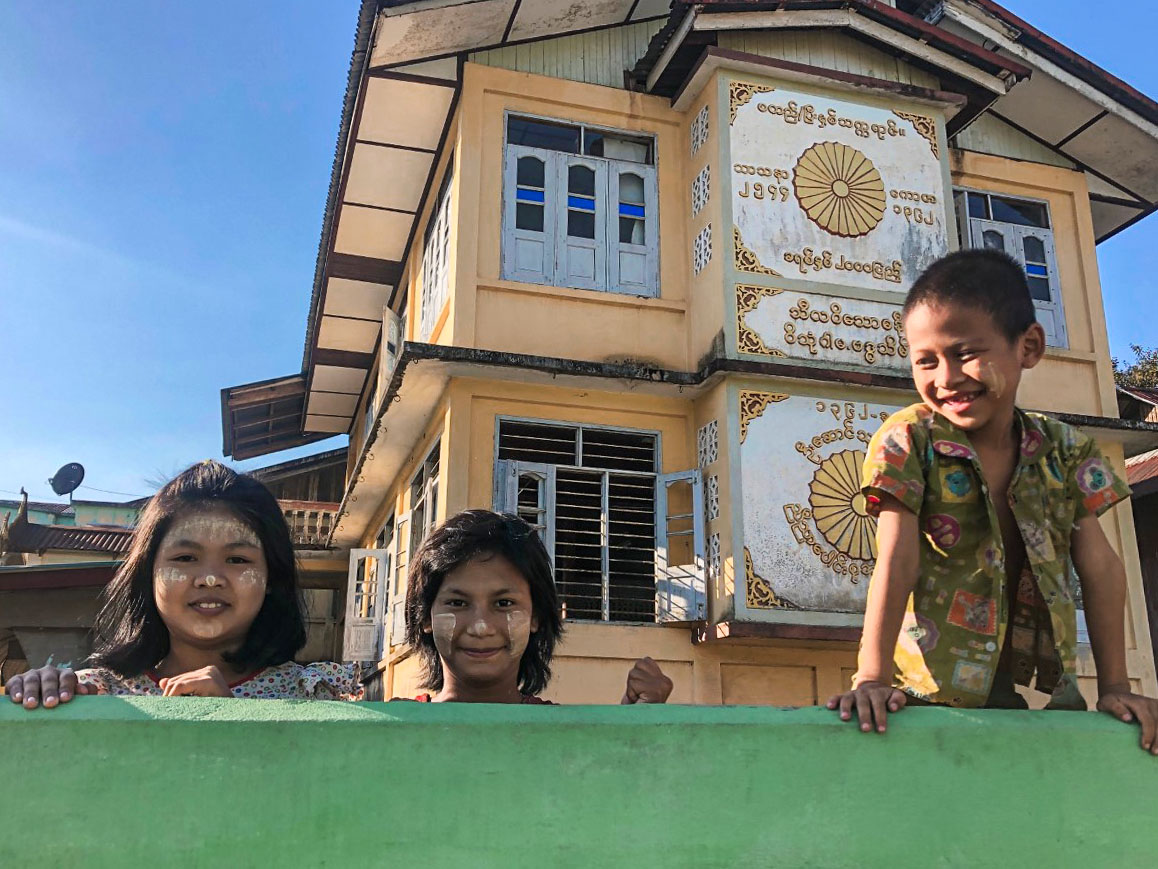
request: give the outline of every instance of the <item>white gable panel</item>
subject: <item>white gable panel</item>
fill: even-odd
[[[1099,170],[1105,175],[1139,195],[1153,201],[1158,199],[1158,141],[1149,133],[1121,118],[1109,115],[1096,123],[1064,145],[1062,149],[1084,163]]]
[[[318,333],[318,347],[366,353],[372,352],[378,337],[380,320],[358,320],[323,316]]]
[[[406,241],[414,218],[413,214],[360,207],[344,204],[341,208],[334,248],[338,252],[373,257],[400,262],[404,254]]]
[[[345,202],[412,211],[416,209],[426,184],[434,154],[369,144],[356,144],[354,151],[344,196]]]
[[[304,428],[307,433],[325,432],[338,434],[347,432],[349,428],[349,419],[336,417],[319,416],[307,415]]]
[[[1132,198],[1129,192],[1107,182],[1101,178],[1086,171],[1085,176],[1088,188],[1090,194],[1120,199],[1130,199]]]
[[[1118,205],[1091,201],[1091,210],[1095,236],[1100,239],[1142,214],[1141,210]]]
[[[366,371],[362,369],[318,364],[314,366],[312,385],[312,389],[321,391],[360,394],[366,375]]]
[[[532,3],[524,2],[520,7],[509,37],[513,41],[621,23],[626,19],[632,5],[632,0],[590,0],[584,3],[577,3],[572,0],[536,0]]]
[[[335,393],[315,392],[310,394],[307,406],[307,416],[312,415],[350,417],[356,412],[359,396]]]
[[[379,19],[376,40],[371,52],[371,66],[377,67],[444,55],[501,42],[516,0],[450,0],[442,5],[427,3],[414,12],[405,7],[384,10]]]
[[[393,79],[371,78],[367,88],[367,94],[358,128],[358,137],[364,140],[434,150],[438,144],[454,94],[454,88]]]
[[[1102,111],[1100,106],[1040,70],[1035,70],[1032,77],[1019,83],[997,102],[995,108],[998,113],[1047,142],[1057,143]]]
[[[394,68],[395,72],[411,75],[455,81],[458,79],[458,62],[456,57],[427,61],[422,61],[404,65]]]
[[[390,285],[339,278],[329,278],[326,288],[324,314],[328,315],[374,319],[380,318],[392,289]]]
[[[640,0],[632,15],[632,20],[636,21],[648,18],[668,15],[670,8],[670,0]]]

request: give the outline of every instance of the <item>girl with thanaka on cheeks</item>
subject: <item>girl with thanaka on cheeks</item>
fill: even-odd
[[[416,697],[418,701],[544,704],[539,695],[550,681],[550,659],[562,632],[559,601],[547,552],[534,528],[517,516],[472,509],[456,515],[431,532],[414,557],[410,567],[406,600],[406,640],[424,664],[424,686],[434,692]],[[637,661],[628,676],[621,703],[664,703],[672,691],[672,683],[649,657]]]
[[[350,666],[324,662],[301,666],[291,659],[307,638],[291,537],[278,501],[262,483],[211,460],[187,469],[158,492],[143,511],[125,561],[105,591],[103,605],[96,618],[90,668],[76,671],[46,667],[12,678],[6,688],[12,700],[29,708],[52,707],[78,694],[184,695],[295,699],[359,699],[362,691]]]

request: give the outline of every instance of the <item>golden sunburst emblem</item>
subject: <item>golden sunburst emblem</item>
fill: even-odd
[[[883,181],[878,170],[863,153],[855,148],[837,142],[820,142],[805,150],[797,161],[793,182],[796,198],[809,218],[827,232],[844,237],[857,237],[867,234],[879,224],[886,212],[886,199]]]
[[[877,553],[875,536],[876,520],[868,514],[865,498],[860,490],[859,477],[866,453],[861,450],[846,450],[834,454],[822,462],[811,480],[809,501],[817,527],[828,542],[836,549],[854,559],[875,560]]]

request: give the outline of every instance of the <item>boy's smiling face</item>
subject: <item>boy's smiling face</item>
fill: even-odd
[[[910,362],[915,385],[925,405],[974,437],[1002,436],[1011,430],[1016,393],[1023,371],[1036,365],[1044,353],[1045,337],[1041,326],[1035,323],[1021,335],[1011,340],[1002,333],[991,315],[978,308],[948,303],[920,303],[910,310],[905,320],[905,334],[910,347]]]

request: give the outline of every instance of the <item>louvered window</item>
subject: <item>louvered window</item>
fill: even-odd
[[[425,341],[430,338],[448,297],[450,280],[450,226],[451,184],[454,159],[452,155],[432,210],[424,237],[419,335],[419,340]]]
[[[409,552],[415,552],[435,523],[437,514],[440,482],[440,443],[436,441],[418,470],[412,479],[410,490],[410,509],[409,513],[410,529]]]
[[[518,420],[500,420],[494,503],[497,509],[517,513],[538,529],[551,555],[566,618],[608,621],[639,621],[672,620],[665,603],[657,612],[657,537],[667,533],[666,522],[657,527],[657,487],[667,485],[667,478],[658,475],[658,437],[652,433]]]

